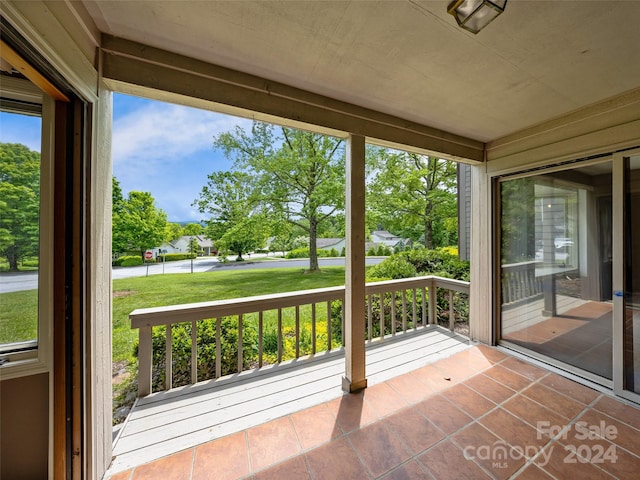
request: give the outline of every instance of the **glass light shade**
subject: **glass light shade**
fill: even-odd
[[[506,5],[507,0],[455,0],[449,4],[447,11],[456,18],[458,25],[467,30],[475,34],[477,33],[503,12]]]

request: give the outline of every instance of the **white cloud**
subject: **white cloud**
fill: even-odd
[[[198,152],[206,151],[213,152],[213,137],[220,133],[232,130],[237,124],[250,129],[250,120],[243,119],[177,105],[155,102],[145,102],[142,107],[127,113],[114,121],[113,130],[112,155],[115,167],[131,172],[147,170],[182,162],[188,165],[189,156]]]

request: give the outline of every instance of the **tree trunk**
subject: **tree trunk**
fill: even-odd
[[[309,272],[315,272],[319,271],[319,268],[317,252],[317,220],[314,218],[310,218],[309,227]]]
[[[18,271],[18,255],[14,254],[15,253],[8,252],[6,255],[9,265],[10,272],[11,271]]]
[[[425,247],[428,249],[434,249],[433,232],[431,217],[432,206],[429,202],[425,207],[424,220],[425,233],[424,236]]]

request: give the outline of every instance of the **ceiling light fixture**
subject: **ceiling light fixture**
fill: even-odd
[[[508,0],[454,0],[448,5],[447,12],[455,17],[459,26],[475,34],[476,34],[503,12]]]

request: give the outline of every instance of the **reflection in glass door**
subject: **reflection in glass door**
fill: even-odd
[[[612,161],[606,161],[559,171],[503,180],[500,184],[501,266],[501,339],[548,358],[567,364],[594,377],[611,380],[613,351],[612,330],[613,307],[611,302],[612,270]]]
[[[624,221],[625,239],[625,307],[623,340],[624,348],[624,375],[625,389],[640,394],[640,155],[625,159],[625,217]]]

